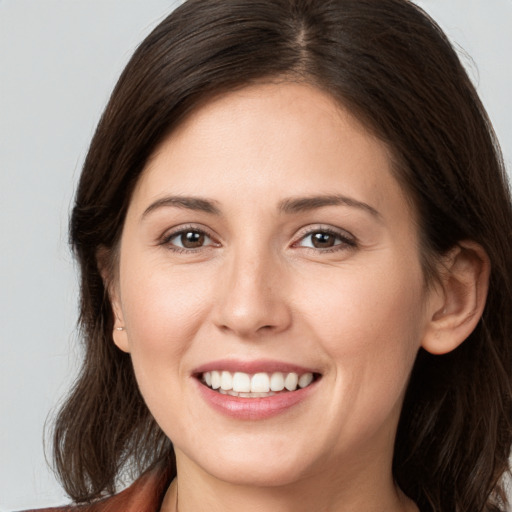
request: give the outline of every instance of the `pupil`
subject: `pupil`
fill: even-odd
[[[331,234],[319,232],[314,234],[312,238],[314,247],[318,248],[322,248],[331,247],[334,245],[334,238]]]
[[[197,232],[188,232],[181,235],[181,242],[184,248],[196,248],[201,247],[204,243],[204,234]]]

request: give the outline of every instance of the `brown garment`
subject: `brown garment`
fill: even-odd
[[[53,508],[28,510],[24,512],[158,512],[161,506],[170,482],[170,470],[160,467],[145,473],[129,487],[120,493],[90,505],[81,505],[58,507]]]

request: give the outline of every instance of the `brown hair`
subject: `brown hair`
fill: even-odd
[[[507,468],[511,439],[511,406],[512,264],[512,208],[500,151],[489,121],[472,84],[443,32],[423,11],[407,0],[188,0],[161,23],[138,48],[122,74],[95,133],[82,172],[70,225],[70,239],[81,270],[81,324],[85,353],[81,374],[57,419],[54,434],[55,463],[67,492],[76,502],[87,502],[115,491],[116,478],[127,468],[135,468],[135,475],[161,461],[173,465],[173,447],[152,418],[138,390],[129,356],[117,349],[112,340],[113,319],[110,304],[96,261],[100,248],[115,251],[133,188],[154,148],[200,103],[212,95],[264,79],[284,77],[314,84],[335,97],[390,147],[396,161],[396,171],[419,213],[426,276],[433,259],[466,238],[482,245],[491,260],[490,290],[483,317],[470,337],[454,352],[436,357],[420,350],[411,377],[397,433],[393,469],[398,486],[425,511],[498,511],[506,502],[500,480]]]

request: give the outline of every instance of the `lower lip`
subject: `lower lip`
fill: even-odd
[[[270,418],[285,412],[307,399],[317,386],[318,380],[306,387],[292,392],[285,392],[266,397],[250,398],[243,398],[220,393],[215,391],[201,383],[198,379],[194,379],[204,400],[215,410],[230,417],[243,420],[257,420]]]

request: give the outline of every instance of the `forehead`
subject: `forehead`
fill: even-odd
[[[241,197],[258,202],[263,198],[281,200],[284,196],[339,193],[348,194],[374,204],[377,210],[391,196],[403,204],[405,197],[392,173],[392,160],[387,146],[367,131],[362,124],[331,96],[315,87],[303,83],[283,82],[253,85],[221,95],[203,104],[163,141],[149,160],[136,188],[134,201],[143,196],[148,200],[166,193],[207,195],[223,201],[233,201]],[[237,190],[242,196],[233,195]]]

